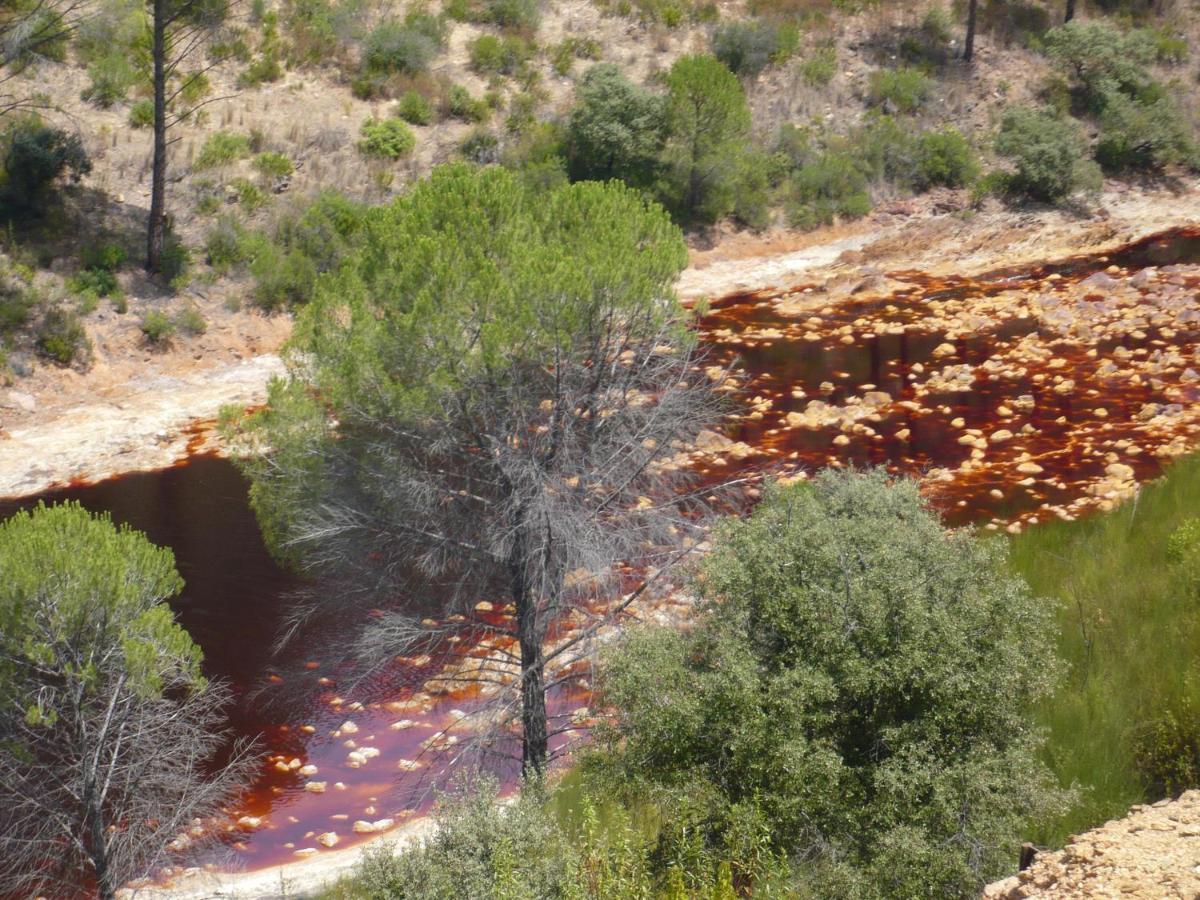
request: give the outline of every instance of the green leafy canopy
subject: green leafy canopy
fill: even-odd
[[[55,671],[68,681],[90,688],[115,664],[124,668],[129,684],[146,697],[162,692],[164,676],[200,685],[201,652],[176,622],[164,601],[179,592],[183,583],[175,569],[172,551],[152,545],[143,535],[126,527],[115,527],[107,515],[93,516],[77,504],[39,507],[18,513],[0,524],[0,666],[34,663],[38,669]],[[53,710],[42,707],[38,715],[53,717]],[[0,684],[17,685],[1,676]]]
[[[623,773],[681,816],[700,807],[702,826],[727,837],[748,807],[760,811],[779,850],[805,860],[815,896],[976,896],[984,883],[1006,871],[1025,821],[1062,803],[1062,795],[1037,756],[1042,738],[1030,723],[1030,706],[1053,690],[1060,667],[1052,648],[1051,609],[1005,569],[1005,544],[943,529],[910,482],[889,482],[883,473],[825,472],[810,484],[771,489],[751,517],[723,523],[696,580],[707,607],[694,633],[647,629],[627,640],[603,666],[604,695],[618,713],[612,750]]]

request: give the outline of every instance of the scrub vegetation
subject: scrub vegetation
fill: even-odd
[[[266,407],[225,421],[268,547],[304,581],[289,598],[288,636],[322,616],[354,617],[353,664],[434,658],[465,636],[491,640],[508,667],[472,682],[482,727],[455,751],[466,772],[437,804],[438,831],[409,850],[374,854],[328,898],[965,898],[1014,870],[1021,841],[1053,843],[1142,802],[1200,786],[1200,518],[1200,462],[1187,460],[1116,512],[1003,537],[947,530],[909,482],[874,471],[823,471],[804,484],[768,486],[744,517],[729,516],[722,484],[700,483],[680,458],[736,401],[696,340],[696,317],[672,293],[690,250],[733,231],[808,231],[900,211],[1088,210],[1106,181],[1190,185],[1199,170],[1194,9],[1182,2],[755,0],[735,10],[704,0],[599,0],[569,12],[541,0],[447,0],[391,6],[368,0],[258,0],[236,10],[223,0],[15,0],[0,10],[0,376],[5,389],[36,366],[70,379],[113,351],[98,329],[131,334],[148,363],[181,351],[200,361],[214,296],[257,321],[296,323]],[[66,896],[83,883],[104,899],[215,833],[198,823],[234,798],[250,766],[221,730],[228,692],[202,677],[200,652],[165,605],[182,587],[170,551],[75,506],[21,512],[0,525],[0,895]],[[552,771],[557,734],[576,729],[546,709],[564,657],[587,671],[597,725],[565,773]],[[699,601],[684,629],[625,621],[635,601],[667,580]],[[522,765],[523,789],[512,800],[471,767],[509,742]]]

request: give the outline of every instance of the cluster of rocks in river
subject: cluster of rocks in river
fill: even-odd
[[[988,886],[983,893],[984,900],[1020,900],[1024,898],[1045,898],[1049,900],[1073,900],[1087,898],[1155,898],[1194,898],[1200,896],[1200,791],[1187,791],[1175,800],[1164,800],[1149,806],[1134,806],[1128,815],[1071,839],[1062,851],[1037,853],[1030,866],[1018,874]]]
[[[962,279],[936,281],[899,272],[885,281],[890,294],[832,302],[829,288],[805,287],[713,313],[706,335],[737,368],[708,367],[708,376],[724,380],[724,390],[743,390],[750,401],[725,446],[711,439],[691,453],[689,463],[716,471],[775,464],[795,478],[823,465],[880,464],[920,477],[930,497],[946,511],[1014,532],[1035,521],[1073,519],[1089,508],[1109,509],[1136,491],[1139,479],[1157,473],[1162,460],[1191,450],[1200,425],[1200,309],[1197,304],[1200,266],[1179,265],[1130,271],[1114,266],[1079,279],[1056,273],[1019,283]],[[807,356],[821,360],[821,366],[789,365]]]

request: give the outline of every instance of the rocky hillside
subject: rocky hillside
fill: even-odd
[[[1184,792],[1177,800],[1164,800],[1149,806],[1134,806],[1127,817],[1114,820],[1072,839],[1062,851],[1038,853],[1031,866],[1019,874],[990,885],[984,892],[985,900],[1017,900],[1021,898],[1194,898],[1200,895],[1200,790]]]

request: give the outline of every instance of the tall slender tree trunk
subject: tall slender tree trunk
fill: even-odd
[[[89,798],[87,812],[89,836],[89,852],[96,878],[96,889],[98,900],[115,900],[115,891],[108,863],[107,845],[102,813],[95,798]],[[93,784],[91,791],[95,789]]]
[[[967,27],[963,55],[965,61],[970,62],[973,58],[976,29],[977,15],[977,0],[969,0],[968,9]]]
[[[1074,18],[1076,6],[1076,0],[1067,0],[1064,22],[1070,22]]]
[[[165,200],[167,153],[166,132],[166,83],[165,66],[166,44],[166,19],[165,0],[153,0],[153,49],[154,135],[151,200],[147,241],[147,269],[151,272],[159,272],[165,241],[166,223]]]
[[[548,729],[545,699],[544,660],[543,653],[544,625],[539,614],[537,599],[529,582],[528,555],[529,545],[523,513],[517,515],[516,536],[509,560],[509,566],[513,597],[516,608],[518,640],[521,656],[522,761],[524,776],[538,778],[543,774],[548,753]]]
[[[522,757],[523,769],[527,777],[539,777],[543,774],[548,753],[548,727],[546,705],[543,651],[540,625],[535,600],[527,596],[522,603],[517,604],[518,633],[521,656],[522,728]]]

